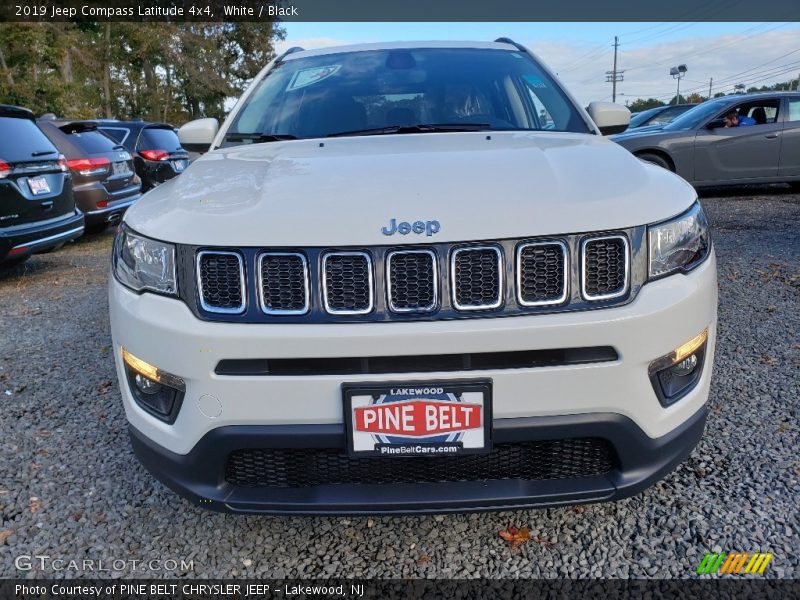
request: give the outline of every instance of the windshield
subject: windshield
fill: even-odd
[[[247,142],[246,135],[279,136],[283,139],[324,137],[335,134],[398,126],[429,125],[465,125],[490,130],[541,130],[582,133],[591,133],[589,127],[558,85],[525,53],[507,50],[452,48],[398,49],[329,54],[288,60],[279,64],[261,81],[238,113],[226,135],[225,145]]]
[[[664,130],[680,131],[694,129],[723,109],[730,102],[727,100],[717,100],[700,104],[682,114],[673,121],[664,127]]]
[[[636,114],[631,116],[630,125],[631,128],[636,127],[642,124],[654,115],[661,111],[661,106],[656,108],[652,108]]]
[[[181,148],[180,142],[177,135],[172,129],[149,127],[142,130],[138,145],[138,149],[161,149],[169,151],[177,150]]]
[[[32,160],[42,156],[49,158],[48,151],[55,157],[57,153],[53,145],[44,135],[31,120],[24,118],[4,117],[0,118],[0,160],[11,162]]]

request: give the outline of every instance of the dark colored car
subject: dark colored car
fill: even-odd
[[[141,182],[134,170],[131,154],[122,146],[100,131],[94,121],[68,121],[49,119],[39,119],[37,123],[42,131],[65,156],[73,178],[73,188],[77,205],[85,214],[87,232],[101,232],[107,225],[118,223],[126,209],[141,196]]]
[[[69,170],[65,159],[36,126],[33,113],[26,109],[0,104],[0,265],[7,266],[23,262],[33,254],[53,250],[82,235],[84,228],[84,216],[75,206]]]
[[[142,190],[146,191],[180,174],[189,163],[189,154],[181,145],[174,128],[170,124],[140,121],[122,121],[102,120],[97,122],[101,130],[121,144],[133,155],[136,172],[142,180]]]
[[[656,164],[677,173],[696,187],[761,183],[787,183],[800,188],[800,92],[775,92],[727,96],[705,102],[688,111],[672,122],[658,129],[631,130],[609,137],[643,160]],[[727,127],[724,116],[734,111],[755,124]]]
[[[630,123],[628,130],[646,126],[665,125],[671,122],[678,117],[695,106],[697,104],[681,104],[677,105],[669,105],[656,107],[632,114]]]

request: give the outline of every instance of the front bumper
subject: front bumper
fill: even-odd
[[[636,493],[674,467],[694,446],[702,433],[716,341],[717,280],[714,254],[694,271],[647,283],[632,302],[620,307],[567,313],[448,321],[336,324],[236,324],[199,321],[182,301],[149,294],[136,295],[111,278],[110,307],[115,358],[126,412],[138,457],[165,483],[203,505],[223,510],[279,512],[380,512],[473,510],[609,500]],[[342,384],[394,381],[457,380],[466,378],[492,380],[494,443],[591,436],[605,438],[614,448],[614,467],[601,475],[541,480],[462,481],[443,483],[408,483],[374,486],[349,484],[288,489],[235,487],[225,482],[225,465],[231,449],[305,446],[344,449]],[[357,376],[328,375],[234,376],[214,373],[221,359],[314,358],[524,351],[613,346],[619,359],[596,363],[455,372],[372,374]],[[178,417],[171,425],[154,418],[135,402],[128,388],[120,348],[185,380],[186,391]],[[708,328],[705,364],[695,388],[670,407],[661,406],[648,375],[648,365]]]
[[[225,481],[226,460],[231,452],[245,448],[338,448],[344,452],[344,431],[341,425],[230,426],[216,429],[205,435],[188,455],[175,454],[160,447],[134,428],[130,427],[132,445],[139,460],[163,483],[196,505],[223,512],[281,514],[373,514],[420,513],[514,509],[617,500],[636,494],[660,479],[686,458],[702,436],[707,414],[705,405],[677,429],[660,438],[651,439],[628,418],[610,413],[494,420],[492,441],[496,444],[572,438],[603,438],[612,444],[616,458],[612,469],[606,473],[591,476],[531,481],[506,479],[436,483],[415,483],[326,485],[304,488],[254,488],[233,486]],[[435,461],[439,458],[356,459],[357,460]]]
[[[9,259],[22,257],[27,255],[45,252],[81,236],[84,230],[84,216],[80,211],[76,211],[68,216],[30,224],[24,227],[15,227],[4,230],[0,227],[0,264],[7,258]]]

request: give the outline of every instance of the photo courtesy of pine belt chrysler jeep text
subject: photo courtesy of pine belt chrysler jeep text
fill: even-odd
[[[487,510],[614,500],[637,493],[675,469],[702,437],[716,340],[717,270],[708,224],[693,188],[673,173],[639,160],[603,135],[627,128],[630,112],[612,103],[592,103],[585,112],[529,50],[504,38],[493,42],[422,42],[360,45],[307,51],[294,47],[268,65],[255,79],[220,127],[215,119],[192,120],[178,131],[183,148],[206,153],[180,175],[149,192],[127,212],[116,236],[109,293],[114,352],[134,453],[160,481],[198,505],[221,511],[282,514],[394,513]]]

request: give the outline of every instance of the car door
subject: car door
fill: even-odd
[[[783,126],[779,112],[780,98],[766,98],[744,102],[727,108],[717,118],[736,108],[740,115],[766,115],[766,121],[762,117],[757,124],[729,128],[721,127],[707,128],[715,119],[710,120],[707,125],[699,130],[695,143],[695,181],[699,183],[732,183],[758,180],[777,176],[778,172]]]
[[[800,96],[786,98],[786,105],[784,125],[782,136],[779,171],[779,176],[785,176],[800,177]]]

